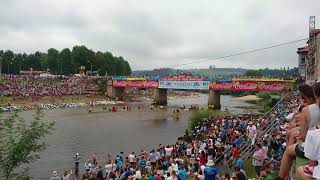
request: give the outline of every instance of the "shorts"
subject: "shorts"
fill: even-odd
[[[303,147],[302,143],[298,143],[295,148],[295,150],[296,156],[297,156],[301,158],[306,158],[304,152],[304,145]]]

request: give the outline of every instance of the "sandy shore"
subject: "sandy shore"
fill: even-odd
[[[260,98],[255,95],[246,95],[248,96],[244,96],[235,98],[235,100],[248,101],[260,100],[262,98]]]

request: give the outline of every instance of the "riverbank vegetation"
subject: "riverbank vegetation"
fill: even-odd
[[[230,115],[230,113],[228,112],[217,110],[213,110],[209,109],[203,110],[201,109],[193,112],[192,113],[189,119],[188,124],[189,129],[192,130],[197,126],[202,123],[203,119],[205,118],[209,119],[211,117],[216,120],[221,115]]]
[[[276,104],[280,99],[280,97],[279,93],[278,93],[260,92],[255,95],[260,99],[258,100],[247,100],[246,102],[253,104],[262,108],[264,113],[269,111],[272,107],[276,105]]]
[[[16,113],[14,113],[6,117],[0,116],[0,177],[6,180],[15,178],[18,179],[32,179],[28,175],[27,168],[21,172],[17,170],[27,166],[30,163],[40,158],[39,153],[46,149],[47,145],[43,140],[44,137],[52,132],[54,126],[54,122],[45,121],[41,112],[37,111],[36,115],[35,115],[33,120],[27,121],[21,117]]]

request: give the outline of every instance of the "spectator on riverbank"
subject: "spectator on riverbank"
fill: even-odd
[[[57,171],[53,171],[52,174],[52,178],[51,176],[50,180],[61,180],[61,177],[58,176],[58,172]]]

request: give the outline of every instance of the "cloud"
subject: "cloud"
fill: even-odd
[[[96,51],[109,51],[118,56],[122,56],[129,61],[133,69],[147,69],[158,68],[200,60],[208,59],[272,45],[307,37],[308,29],[308,19],[310,15],[319,15],[320,1],[316,0],[299,1],[295,0],[285,0],[279,1],[275,0],[261,1],[252,0],[222,1],[205,0],[201,1],[187,0],[150,0],[128,1],[111,0],[107,1],[99,0],[86,1],[82,0],[48,0],[44,1],[34,0],[2,0],[0,4],[0,49],[11,49],[17,52],[24,52],[45,51],[52,47],[60,49],[67,47],[71,48],[75,45],[82,44]],[[305,41],[299,43],[246,55],[179,67],[180,68],[200,68],[212,65],[219,67],[268,68],[281,67],[293,67],[297,65],[297,59],[296,48],[304,45]]]

